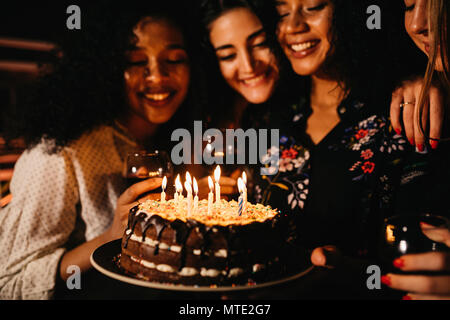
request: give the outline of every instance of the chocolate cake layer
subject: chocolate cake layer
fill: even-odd
[[[142,207],[137,206],[130,211],[128,226],[122,240],[121,267],[128,272],[144,279],[160,282],[191,285],[212,285],[243,284],[261,279],[267,279],[269,274],[273,276],[281,272],[279,255],[284,245],[285,227],[285,217],[278,213],[264,221],[249,221],[245,224],[209,225],[194,219],[179,219],[169,220],[157,214],[145,212]]]

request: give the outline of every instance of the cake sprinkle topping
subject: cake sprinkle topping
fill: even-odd
[[[280,212],[268,206],[260,204],[253,205],[248,202],[245,210],[240,217],[238,211],[239,211],[238,204],[235,200],[227,201],[223,199],[218,203],[215,202],[209,215],[208,212],[208,200],[199,200],[197,210],[192,210],[189,215],[186,209],[187,207],[187,198],[177,202],[172,199],[162,203],[156,200],[147,200],[139,205],[139,211],[146,213],[148,215],[158,215],[167,220],[173,221],[178,219],[185,222],[188,220],[195,220],[206,225],[219,225],[223,226],[234,225],[245,225],[254,222],[263,222],[276,216]]]

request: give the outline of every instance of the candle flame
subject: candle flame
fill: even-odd
[[[196,195],[198,194],[198,185],[196,180],[194,176],[193,181],[193,188]]]
[[[210,191],[211,192],[213,191],[214,185],[214,184],[212,179],[209,175],[208,180]]]
[[[242,179],[240,178],[239,177],[237,182],[239,193],[242,193],[244,189],[244,183]]]
[[[242,179],[245,186],[247,183],[247,177],[245,172],[244,170],[242,174]]]
[[[186,180],[184,184],[186,191],[189,193],[187,194],[192,193],[192,189],[191,184],[187,181]]]
[[[220,178],[221,174],[221,171],[220,166],[217,166],[214,172],[214,176],[216,183],[219,183]]]
[[[190,183],[191,185],[192,183],[192,179],[190,174],[188,173],[190,172],[186,172],[186,181]]]
[[[165,190],[167,185],[167,178],[165,175],[162,182],[162,189]]]
[[[176,191],[181,193],[183,189],[180,178],[180,176],[178,175],[175,181]]]

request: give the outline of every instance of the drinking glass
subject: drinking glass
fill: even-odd
[[[127,188],[136,183],[144,180],[150,178],[158,177],[162,178],[166,176],[168,180],[167,186],[170,186],[173,178],[173,165],[168,154],[164,151],[144,151],[129,153],[126,158],[124,165],[124,177],[127,182]],[[161,186],[160,188],[153,190],[152,193],[162,192]]]
[[[405,254],[422,253],[433,251],[448,251],[449,249],[445,244],[434,241],[428,238],[423,232],[420,223],[423,222],[437,229],[444,228],[449,228],[449,220],[444,217],[428,214],[421,215],[398,215],[385,219],[381,234],[379,249],[379,257],[385,271],[394,271],[400,274],[400,269],[394,269],[392,262],[397,258]]]

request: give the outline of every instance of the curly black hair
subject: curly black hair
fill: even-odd
[[[77,31],[68,31],[58,43],[63,53],[62,57],[53,67],[53,71],[43,75],[38,83],[32,87],[30,97],[11,114],[4,132],[8,138],[22,137],[30,148],[44,139],[51,142],[54,147],[50,152],[55,152],[83,134],[103,124],[111,124],[127,110],[127,102],[125,94],[123,76],[126,65],[125,51],[129,49],[131,32],[136,23],[145,16],[168,19],[179,27],[186,39],[188,54],[193,68],[199,64],[195,62],[197,55],[195,49],[198,42],[193,39],[198,32],[191,28],[190,6],[178,1],[123,1],[115,2],[102,0],[85,4],[82,8],[82,29]],[[200,72],[192,70],[191,85],[190,92],[185,102],[170,121],[161,127],[188,127],[189,120],[194,118],[201,103],[201,90],[195,90],[194,86],[201,84]],[[167,135],[168,130],[160,130]],[[171,140],[165,136],[163,141]]]

